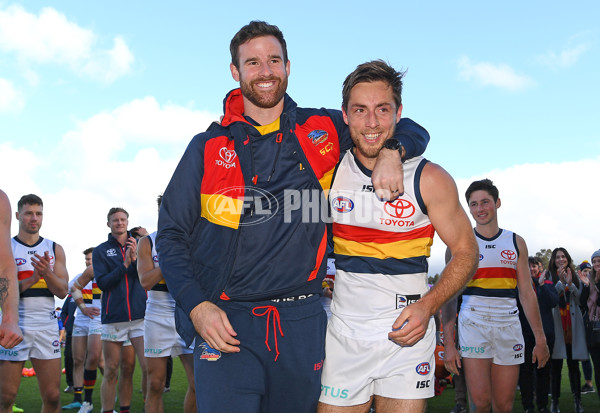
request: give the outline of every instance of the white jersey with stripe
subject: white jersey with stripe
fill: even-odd
[[[102,291],[100,289],[97,285],[95,278],[94,278],[85,285],[82,289],[82,296],[84,304],[88,307],[93,307],[101,309],[101,295]],[[75,318],[80,317],[88,317],[82,313],[78,306],[74,314]],[[75,278],[77,278],[82,274],[80,274]]]
[[[507,230],[501,229],[493,238],[486,238],[474,230],[480,253],[478,269],[472,279],[468,282],[463,294],[462,308],[468,309],[473,308],[493,313],[514,313],[517,308],[516,300],[517,292],[517,264],[519,253],[516,241],[516,234]]]
[[[331,324],[341,333],[351,337],[380,339],[390,331],[392,324],[405,306],[417,300],[428,291],[427,278],[427,262],[435,231],[429,219],[420,191],[420,177],[423,168],[428,161],[421,157],[410,159],[404,165],[404,193],[394,202],[381,202],[373,191],[369,170],[359,163],[352,152],[348,150],[337,168],[329,197],[333,220],[334,249],[337,269],[334,288]]]
[[[175,305],[175,301],[168,291],[166,283],[163,277],[152,289],[148,291],[148,295],[145,318],[150,319],[154,317],[162,318],[167,317],[174,317]],[[159,266],[158,261],[158,254],[156,248],[156,239],[157,231],[147,235],[151,245],[152,257],[155,269]]]
[[[55,323],[58,330],[57,317],[55,311],[55,307],[54,294],[50,291],[44,278],[40,276],[40,280],[24,291],[20,293],[19,308],[19,324],[22,328],[31,329],[47,328],[51,323]],[[15,236],[11,240],[13,254],[17,268],[19,282],[33,276],[34,270],[31,259],[35,254],[43,256],[45,252],[48,252],[50,259],[50,267],[53,271],[55,260],[55,243],[51,240],[40,237],[37,243],[30,246],[25,244]]]

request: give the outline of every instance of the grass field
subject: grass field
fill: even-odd
[[[179,360],[175,360],[170,392],[164,394],[165,413],[182,413],[183,399],[187,384],[184,371]],[[36,377],[23,377],[17,400],[17,406],[23,408],[27,413],[40,411],[41,404]],[[448,413],[454,405],[454,389],[449,385],[442,394],[430,399],[427,411],[433,413]],[[566,365],[563,369],[560,406],[563,413],[569,413],[573,411],[573,401],[569,389],[568,376]],[[140,369],[137,365],[134,377],[134,393],[132,398],[131,413],[142,413],[143,404],[142,395],[140,391]],[[600,404],[597,392],[582,395],[583,406],[586,412],[599,412]],[[94,394],[94,412],[100,412],[100,385],[102,377],[99,373]],[[72,402],[73,398],[72,394],[64,394],[62,390],[66,387],[65,376],[61,376],[61,406]],[[518,390],[514,406],[514,412],[523,412]],[[28,362],[26,367],[31,367]],[[293,412],[280,412],[284,413],[295,413]]]

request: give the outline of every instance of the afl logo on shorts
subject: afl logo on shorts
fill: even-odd
[[[431,370],[430,363],[428,362],[423,362],[416,366],[416,371],[419,375],[424,376],[430,373],[430,368]]]
[[[52,343],[53,348],[54,347],[58,347],[60,344],[58,340],[54,340]]]
[[[15,261],[16,265],[18,266],[26,264],[26,259],[20,258],[16,258]]]
[[[332,204],[332,208],[336,211],[340,213],[346,213],[352,211],[354,207],[354,203],[351,199],[341,196],[340,196],[333,199]]]
[[[221,352],[212,348],[205,341],[198,346],[202,348],[202,352],[199,359],[203,360],[212,361],[216,361],[221,358]]]
[[[523,345],[521,344],[517,344],[513,346],[513,350],[516,351],[521,351],[523,349]]]

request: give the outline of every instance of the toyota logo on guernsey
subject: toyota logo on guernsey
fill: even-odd
[[[208,202],[209,207],[208,212],[216,221],[229,224],[244,226],[256,225],[268,221],[276,214],[279,209],[279,201],[269,192],[260,188],[250,187],[241,187],[231,187],[222,189],[211,196]],[[237,223],[238,216],[245,214],[244,221]],[[238,195],[243,192],[243,199]],[[241,204],[237,203],[236,200],[242,200]]]
[[[219,151],[219,155],[221,159],[216,159],[215,161],[216,165],[223,167],[227,169],[231,168],[236,166],[235,160],[237,156],[236,152],[234,150],[230,150],[223,146]]]
[[[392,202],[386,202],[384,205],[384,212],[393,218],[380,218],[382,224],[390,226],[406,227],[415,226],[414,221],[407,219],[414,215],[416,210],[414,205],[410,201],[403,199],[398,199]]]
[[[354,208],[354,203],[351,199],[341,196],[339,196],[332,200],[332,208],[336,211],[340,213],[346,213],[352,211]]]
[[[387,214],[395,218],[401,219],[405,219],[410,217],[415,214],[415,209],[414,205],[410,202],[404,199],[398,199],[392,202],[385,202],[384,209]]]
[[[499,261],[503,264],[508,264],[512,265],[516,264],[517,255],[515,251],[511,250],[503,250],[501,253],[501,257],[504,258]]]

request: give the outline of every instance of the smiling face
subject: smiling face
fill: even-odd
[[[355,153],[360,162],[369,169],[373,169],[377,157],[381,148],[386,140],[393,137],[396,124],[401,116],[402,106],[397,107],[394,98],[392,88],[384,81],[358,83],[351,90],[347,108],[342,108],[344,120],[348,125],[350,134],[355,145]]]
[[[254,38],[239,46],[239,69],[232,64],[230,66],[233,78],[240,83],[240,87],[247,104],[266,109],[274,107],[281,102],[286,92],[290,67],[289,61],[284,63],[283,51],[280,42],[273,36],[263,36]]]
[[[107,225],[110,229],[113,236],[117,237],[122,234],[127,233],[128,221],[127,215],[123,212],[114,212],[110,217]]]
[[[470,194],[468,202],[470,212],[477,225],[485,225],[490,223],[497,219],[497,210],[500,206],[500,198],[495,203],[492,195],[485,190],[476,190]]]
[[[566,256],[563,251],[559,250],[558,250],[555,257],[555,264],[558,270],[562,270],[567,266],[568,262],[568,260]]]
[[[533,277],[537,277],[539,275],[540,271],[538,264],[535,262],[530,262],[529,265],[530,272]]]
[[[600,274],[600,257],[594,257],[592,260],[592,265],[593,269],[596,274]]]

